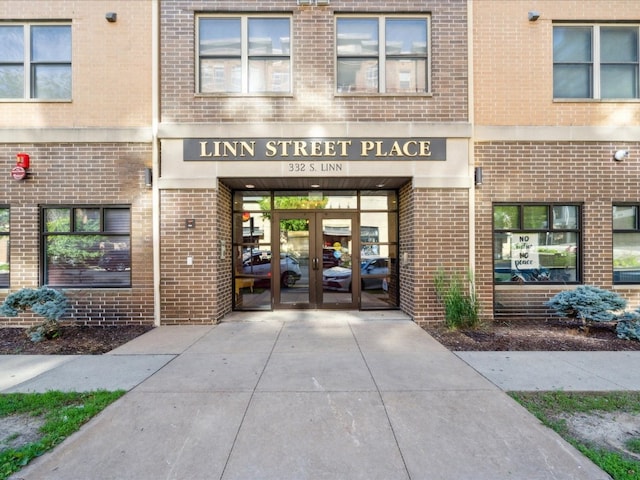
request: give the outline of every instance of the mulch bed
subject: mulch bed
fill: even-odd
[[[0,354],[49,354],[84,355],[103,354],[115,348],[152,329],[154,327],[139,325],[125,325],[116,327],[80,326],[61,326],[61,335],[57,338],[33,343],[26,334],[26,329],[20,328],[0,328]]]
[[[617,339],[613,324],[601,324],[584,330],[579,324],[560,320],[519,320],[512,323],[494,323],[472,330],[448,330],[444,325],[428,326],[423,328],[450,350],[457,351],[635,351],[640,350],[640,341]]]

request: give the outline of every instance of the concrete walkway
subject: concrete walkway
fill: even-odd
[[[136,479],[242,479],[247,480],[392,479],[491,479],[608,479],[607,475],[513,401],[503,391],[405,317],[393,312],[381,313],[300,311],[234,315],[218,326],[159,327],[107,355],[96,357],[55,357],[51,368],[10,356],[1,361],[14,362],[13,380],[7,378],[5,364],[0,364],[4,391],[38,391],[42,388],[113,388],[119,381],[130,392],[47,455],[35,461],[13,478],[36,479]],[[41,374],[29,378],[28,369]]]

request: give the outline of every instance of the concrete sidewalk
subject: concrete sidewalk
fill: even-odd
[[[408,319],[348,312],[276,312],[239,317],[246,321],[229,321],[213,327],[160,327],[100,358],[105,362],[123,362],[109,374],[105,367],[97,375],[123,376],[129,383],[141,382],[52,452],[35,461],[13,478],[38,479],[323,479],[603,479],[610,478],[506,395],[501,390]],[[57,366],[4,390],[38,389],[38,384],[52,385],[54,374],[61,380],[75,373],[87,357],[61,358]],[[90,369],[83,376],[92,377]]]

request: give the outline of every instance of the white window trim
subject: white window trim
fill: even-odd
[[[31,40],[31,27],[36,26],[65,26],[72,27],[72,23],[67,21],[59,22],[41,22],[36,21],[32,22],[14,22],[2,23],[2,26],[19,26],[23,27],[23,38],[24,52],[23,63],[24,73],[23,96],[14,98],[4,98],[0,97],[0,103],[31,102],[41,103],[64,102],[71,102],[73,97],[73,31],[71,28],[71,58],[69,63],[71,68],[71,94],[70,98],[38,98],[32,96],[31,82],[32,78]]]
[[[220,15],[203,14],[196,16],[196,24],[195,59],[196,63],[195,70],[196,79],[195,80],[196,96],[291,96],[293,92],[293,74],[294,70],[293,61],[293,49],[292,32],[293,28],[292,24],[293,20],[291,15],[264,15],[254,14]],[[288,56],[290,65],[289,71],[290,81],[290,88],[288,92],[249,92],[249,81],[248,22],[249,18],[253,19],[258,18],[268,18],[289,19],[289,27],[290,49]],[[241,64],[241,92],[201,92],[200,57],[200,19],[240,19],[241,49],[240,56]]]
[[[559,97],[553,97],[553,101],[564,102],[640,102],[640,85],[638,85],[639,96],[634,98],[609,98],[603,99],[601,96],[601,60],[600,37],[600,29],[603,27],[619,27],[623,28],[634,27],[638,30],[638,52],[640,58],[640,25],[631,23],[630,24],[622,23],[553,23],[553,27],[587,27],[591,28],[592,36],[592,55],[593,77],[590,79],[593,83],[593,93],[592,97],[579,97],[575,98]],[[552,36],[552,65],[555,70],[555,62],[553,58],[553,34]],[[640,81],[640,64],[639,66],[639,83]]]
[[[373,95],[380,96],[432,96],[432,81],[431,83],[432,64],[431,45],[432,31],[431,14],[415,15],[393,15],[355,14],[353,15],[336,15],[334,23],[334,82],[334,94],[337,96],[369,96]],[[374,18],[378,20],[378,32],[379,36],[378,49],[378,93],[364,92],[338,92],[336,87],[338,82],[338,71],[337,67],[338,61],[337,23],[339,19],[348,19],[351,18],[355,19],[368,18]],[[426,20],[427,24],[427,43],[426,54],[427,58],[426,73],[426,87],[424,92],[406,92],[402,93],[396,92],[390,93],[386,92],[386,19],[415,19]]]

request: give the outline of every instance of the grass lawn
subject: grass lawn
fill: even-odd
[[[545,425],[553,429],[616,480],[640,480],[640,462],[620,449],[612,448],[608,445],[601,445],[578,438],[573,430],[569,428],[567,418],[577,414],[598,415],[612,413],[618,414],[624,412],[636,415],[640,415],[640,392],[601,392],[593,393],[557,392],[526,392],[510,393],[510,395],[537,417]],[[624,448],[633,454],[640,455],[640,438],[636,431],[635,436],[624,440]]]
[[[0,479],[3,480],[26,465],[34,458],[53,448],[74,432],[78,430],[81,426],[111,403],[121,397],[126,392],[122,391],[111,392],[99,391],[80,393],[67,393],[53,391],[42,394],[0,394],[0,422],[14,418],[20,418],[32,419],[40,425],[36,432],[31,432],[30,439],[27,443],[17,442],[24,432],[17,432],[5,438],[0,438]]]

